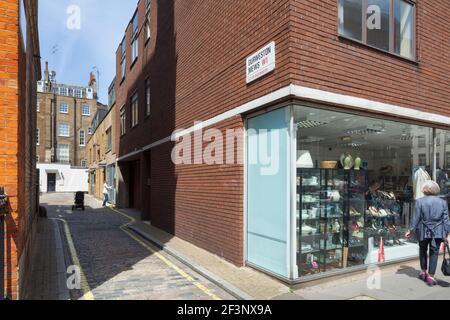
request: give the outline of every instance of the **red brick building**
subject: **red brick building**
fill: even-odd
[[[35,84],[41,77],[37,20],[37,1],[31,0],[18,1],[14,0],[1,0],[0,5],[0,136],[0,187],[4,188],[8,201],[0,210],[0,298],[7,297],[11,299],[17,299],[23,295],[27,276],[31,265],[30,254],[33,243],[38,206],[36,162],[36,88]]]
[[[416,257],[418,246],[403,239],[419,192],[417,180],[420,172],[439,181],[445,198],[450,160],[450,136],[447,132],[450,126],[449,50],[450,22],[446,15],[450,7],[449,1],[369,0],[310,1],[290,0],[264,1],[141,1],[117,51],[116,78],[119,164],[119,205],[139,209],[152,224],[240,266],[249,265],[286,280],[293,281],[361,268],[372,263]],[[234,142],[215,149],[214,155],[225,153],[235,162],[209,164],[200,157],[215,138],[209,136],[194,138],[199,127],[219,129],[225,137],[227,130],[235,130]],[[191,162],[175,165],[170,156],[181,136],[192,137]],[[374,197],[367,197],[371,181],[380,184]],[[385,259],[376,259],[384,244]],[[184,130],[172,139],[174,130]],[[259,159],[265,153],[270,154],[268,159]],[[276,170],[267,174],[272,164]],[[204,149],[194,148],[198,142]]]

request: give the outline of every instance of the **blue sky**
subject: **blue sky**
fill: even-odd
[[[107,103],[107,89],[115,74],[115,53],[118,46],[123,37],[126,27],[136,8],[137,0],[39,0],[39,18],[40,40],[42,63],[44,68],[45,61],[49,61],[49,69],[56,71],[56,82],[80,85],[87,85],[90,71],[96,66],[100,72],[100,88],[99,97],[101,102]],[[78,30],[76,21],[77,11],[66,12],[73,4],[79,8],[80,24]],[[68,21],[74,28],[68,28]]]

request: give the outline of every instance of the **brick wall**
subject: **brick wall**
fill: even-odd
[[[193,0],[189,1],[152,1],[151,21],[152,37],[146,47],[141,33],[139,47],[139,59],[131,69],[131,28],[127,27],[127,75],[124,83],[120,84],[120,46],[117,52],[117,105],[127,107],[127,134],[123,137],[116,136],[120,156],[124,156],[160,139],[170,136],[175,129],[191,127],[196,120],[206,120],[290,84],[294,84],[391,103],[403,106],[450,115],[448,82],[450,45],[448,11],[450,4],[444,0],[429,2],[417,1],[418,23],[417,28],[418,64],[337,37],[338,8],[336,0],[293,0],[207,1]],[[121,184],[122,205],[126,205],[128,194],[126,161],[141,160],[141,186],[144,217],[151,219],[152,223],[178,236],[227,259],[238,265],[243,264],[243,197],[244,191],[243,166],[174,166],[170,159],[172,144],[166,143],[148,151],[146,155],[136,155],[121,162],[124,180]],[[245,58],[270,41],[276,41],[277,65],[274,72],[248,85],[245,80]],[[130,128],[131,118],[130,97],[136,91],[140,98],[140,118],[138,127]],[[149,76],[152,89],[152,114],[150,118],[144,118],[144,81]],[[237,117],[215,126],[221,129],[243,127],[243,118]],[[145,14],[145,1],[139,1],[139,18],[142,25]],[[149,178],[152,185],[146,186]]]
[[[86,147],[80,145],[80,130],[84,130],[85,134],[85,146],[90,137],[87,130],[91,127],[91,123],[98,109],[97,100],[89,99],[82,99],[57,95],[50,93],[38,93],[38,98],[40,102],[39,111],[37,115],[37,124],[40,134],[40,144],[37,148],[37,153],[39,157],[39,162],[51,162],[51,149],[59,144],[67,144],[69,147],[69,156],[70,162],[73,166],[77,167],[81,166],[81,160],[87,160],[87,154]],[[60,137],[58,134],[58,127],[59,123],[67,123],[70,127],[70,137]],[[59,108],[61,103],[67,103],[70,112],[66,114],[60,112]],[[82,116],[82,105],[88,105],[90,109],[90,116]],[[52,106],[54,109],[55,115],[52,117]],[[52,145],[54,142],[56,138],[56,145]],[[52,129],[57,131],[53,133]]]
[[[449,88],[450,60],[450,20],[447,15],[450,10],[450,2],[446,0],[427,1],[417,0],[417,63],[412,62],[338,37],[338,7],[335,0],[313,0],[309,1],[293,0],[291,15],[292,34],[291,38],[293,83],[308,87],[356,96],[416,109],[450,116],[450,92]]]
[[[30,269],[31,262],[29,258],[35,232],[35,227],[37,206],[35,146],[36,136],[36,117],[35,110],[32,106],[36,104],[36,90],[35,85],[39,68],[35,56],[39,54],[35,26],[36,19],[35,3],[28,1],[23,2],[27,8],[28,18],[26,43],[22,38],[19,28],[19,0],[5,0],[0,3],[0,131],[0,186],[4,186],[9,197],[10,206],[7,214],[3,216],[0,224],[3,232],[0,238],[1,243],[0,276],[0,295],[14,299],[18,299],[26,285],[25,280]]]
[[[151,15],[152,37],[146,46],[140,41],[139,60],[130,71],[130,60],[127,66],[127,77],[120,86],[120,80],[116,82],[117,106],[127,105],[128,133],[121,139],[117,137],[120,155],[124,155],[146,145],[171,135],[176,128],[187,128],[192,126],[196,120],[205,120],[262,95],[269,93],[289,84],[288,56],[280,53],[289,51],[289,13],[290,5],[288,0],[264,1],[228,1],[218,2],[197,0],[188,2],[178,1],[152,1]],[[147,156],[141,155],[141,188],[144,194],[141,205],[144,217],[152,220],[153,224],[214,253],[238,265],[243,265],[243,165],[223,166],[174,166],[171,161],[172,144],[167,143],[151,150],[150,161]],[[280,54],[277,67],[271,76],[257,81],[248,87],[245,82],[245,58],[272,40],[277,41],[277,50]],[[140,119],[138,127],[130,129],[131,113],[129,99],[137,88],[140,98]],[[152,116],[144,119],[144,79],[150,78],[152,91],[151,100]],[[244,127],[241,117],[236,117],[216,126],[222,130]],[[120,191],[123,205],[127,205],[127,184],[122,182]],[[145,1],[139,1],[140,24],[145,16]],[[129,26],[127,30],[127,60],[131,55],[130,43],[131,31]],[[117,74],[115,78],[120,79],[120,46],[117,55]],[[128,164],[122,163],[125,179]],[[143,168],[152,174],[146,174]],[[147,185],[149,178],[152,185]]]

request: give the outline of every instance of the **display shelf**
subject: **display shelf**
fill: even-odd
[[[298,224],[298,264],[300,268],[299,272],[303,275],[325,272],[341,267],[345,264],[343,260],[343,253],[346,246],[354,252],[364,248],[364,242],[349,246],[349,240],[356,238],[348,234],[350,222],[358,221],[362,224],[361,228],[364,228],[366,204],[364,193],[367,189],[367,172],[341,169],[297,169],[297,203],[299,210],[297,218]],[[307,226],[319,231],[314,234],[303,234],[301,228],[303,226]],[[313,208],[319,208],[313,217],[307,217],[307,210]],[[329,252],[333,257],[333,252],[340,252],[337,259],[329,259]],[[311,246],[313,250],[302,250],[302,244]],[[357,192],[363,196],[352,196],[353,192]],[[308,185],[309,181],[318,183],[313,185]],[[315,201],[309,201],[311,195]],[[312,267],[319,265],[318,270]],[[325,241],[325,243],[316,243]]]

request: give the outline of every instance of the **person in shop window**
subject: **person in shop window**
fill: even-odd
[[[419,242],[420,250],[420,257],[421,271],[419,278],[424,281],[430,286],[435,286],[437,283],[435,276],[438,263],[439,252],[442,242],[447,240],[450,229],[449,213],[447,203],[437,196],[441,193],[439,185],[433,181],[427,181],[424,185],[422,191],[426,196],[416,201],[414,215],[409,229],[405,236],[410,239],[414,233]]]
[[[369,184],[369,188],[367,192],[366,193],[366,198],[368,205],[368,207],[374,206],[375,199],[376,200],[379,196],[379,190],[381,186],[380,182],[376,180],[374,180]]]

